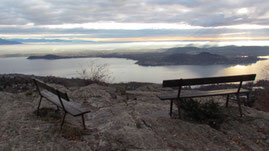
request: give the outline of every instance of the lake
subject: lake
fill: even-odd
[[[162,80],[167,79],[190,78],[217,76],[232,75],[257,73],[257,79],[262,79],[265,77],[264,74],[265,66],[269,66],[269,60],[263,60],[253,64],[247,65],[184,65],[148,67],[142,66],[135,64],[136,60],[131,60],[115,58],[80,58],[70,59],[48,60],[29,60],[25,57],[8,57],[6,58],[0,58],[0,74],[12,73],[29,74],[39,75],[46,76],[48,75],[64,77],[81,77],[82,70],[90,67],[92,63],[99,65],[106,64],[108,71],[112,78],[111,82],[115,83],[122,82],[131,82],[129,81],[145,82],[162,83]]]

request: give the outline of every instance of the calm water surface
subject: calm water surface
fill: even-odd
[[[162,80],[166,79],[185,78],[192,78],[214,76],[244,74],[257,73],[257,79],[261,79],[264,78],[264,74],[263,74],[265,66],[269,66],[269,60],[258,61],[257,63],[248,65],[202,65],[204,66],[196,65],[182,65],[170,66],[148,67],[140,66],[134,63],[137,61],[132,60],[113,58],[81,58],[71,59],[49,60],[29,60],[24,57],[15,57],[11,58],[0,58],[0,74],[11,73],[31,74],[40,75],[50,75],[64,77],[80,77],[82,70],[88,68],[93,61],[96,64],[108,64],[109,72],[115,83],[120,82],[128,82],[132,81],[145,82],[162,83]]]

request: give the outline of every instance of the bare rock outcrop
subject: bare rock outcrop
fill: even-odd
[[[76,102],[86,108],[90,108],[92,112],[85,115],[87,130],[82,129],[80,118],[75,118],[71,116],[67,116],[67,122],[60,131],[61,112],[56,114],[52,109],[56,107],[46,101],[42,101],[42,108],[47,110],[45,116],[36,116],[35,112],[39,97],[37,93],[14,93],[0,92],[0,148],[4,150],[108,150],[213,150],[249,150],[261,151],[269,149],[269,113],[260,111],[247,107],[242,107],[244,115],[241,119],[236,105],[232,103],[229,108],[223,108],[226,119],[217,130],[208,125],[181,119],[170,118],[168,114],[169,108],[169,102],[159,100],[156,94],[163,90],[159,85],[144,86],[130,92],[120,93],[115,86],[101,86],[96,84],[92,84],[84,87],[74,88],[66,88],[60,85],[54,86],[66,92]],[[219,96],[218,100],[224,99]]]

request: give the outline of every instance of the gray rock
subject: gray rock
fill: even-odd
[[[88,86],[77,88],[66,88],[60,85],[53,85],[57,88],[67,92],[73,101],[85,107],[92,109],[91,113],[86,114],[85,118],[86,122],[87,130],[83,130],[81,126],[80,119],[68,115],[63,130],[60,130],[61,117],[61,113],[56,113],[50,109],[51,114],[42,117],[38,117],[33,113],[36,109],[39,97],[36,93],[29,95],[25,95],[25,93],[14,93],[0,92],[0,148],[6,150],[110,150],[213,150],[265,150],[269,148],[269,114],[247,107],[243,107],[244,117],[240,118],[236,104],[231,103],[229,108],[222,108],[227,117],[218,130],[212,128],[208,125],[179,119],[171,118],[168,114],[170,105],[168,101],[160,101],[155,95],[162,90],[158,86],[144,86],[134,91],[130,91],[125,94],[117,92],[117,88],[93,84]],[[41,106],[56,109],[56,107],[47,101],[43,101]],[[226,98],[216,97],[217,101],[222,102]]]

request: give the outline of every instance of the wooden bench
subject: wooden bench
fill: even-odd
[[[250,74],[246,75],[227,76],[217,77],[196,78],[192,79],[186,79],[164,80],[163,83],[163,87],[178,87],[178,89],[177,93],[171,93],[161,94],[157,96],[162,100],[170,100],[170,116],[172,116],[173,105],[173,101],[177,101],[178,113],[180,118],[180,100],[188,98],[203,97],[213,96],[217,96],[222,95],[227,96],[226,101],[226,107],[228,107],[228,103],[229,101],[230,95],[235,95],[236,97],[236,101],[237,101],[240,114],[240,116],[242,116],[242,112],[240,100],[240,94],[243,94],[247,96],[247,100],[249,101],[249,96],[250,90],[244,89],[242,87],[243,81],[254,81],[256,76],[256,74]],[[238,88],[228,89],[215,90],[205,91],[191,91],[191,93],[187,93],[182,91],[182,87],[184,86],[203,85],[208,84],[229,83],[234,83],[239,81]]]
[[[59,110],[60,107],[64,112],[64,114],[61,125],[61,130],[64,123],[65,119],[67,113],[75,117],[80,116],[82,117],[82,122],[84,129],[86,129],[85,125],[84,114],[85,114],[90,112],[90,110],[86,110],[82,108],[78,105],[73,102],[69,101],[72,100],[68,97],[67,93],[64,93],[52,87],[37,79],[33,79],[37,89],[40,96],[40,100],[38,104],[37,113],[39,113],[39,110],[41,103],[42,98],[46,98],[49,101],[57,106],[57,110]]]

